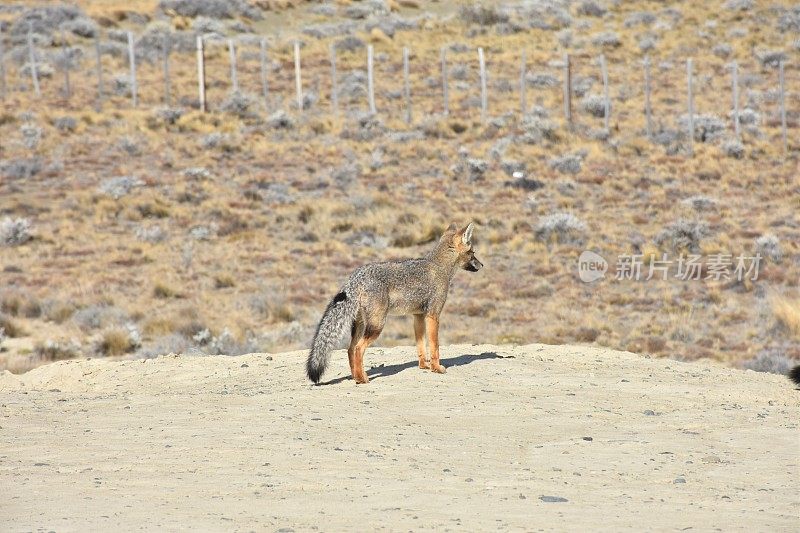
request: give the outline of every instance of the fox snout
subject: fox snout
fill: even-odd
[[[473,256],[469,262],[464,266],[464,269],[471,272],[476,272],[481,269],[483,265],[477,258]]]

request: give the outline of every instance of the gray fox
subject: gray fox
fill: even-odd
[[[455,223],[448,227],[435,246],[426,256],[416,259],[373,263],[357,268],[328,305],[316,330],[307,361],[307,376],[318,384],[330,358],[330,353],[349,328],[351,334],[348,355],[352,378],[360,384],[369,382],[363,367],[363,356],[368,346],[378,338],[384,326],[387,315],[414,315],[414,329],[420,368],[429,369],[437,373],[445,373],[445,368],[440,363],[438,335],[439,317],[446,300],[451,280],[457,267],[475,273],[484,266],[476,257],[472,245],[473,223],[459,230]],[[426,330],[430,352],[430,365],[426,362],[425,343]]]

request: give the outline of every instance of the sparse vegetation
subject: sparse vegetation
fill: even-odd
[[[637,7],[623,2],[581,1],[571,3],[440,2],[435,11],[453,17],[420,17],[430,4],[396,9],[395,2],[307,3],[259,22],[265,2],[170,2],[138,4],[122,12],[94,3],[0,12],[10,96],[0,114],[0,310],[7,338],[0,364],[19,370],[55,358],[109,354],[148,357],[164,353],[221,353],[305,347],[324,306],[350,270],[365,262],[422,255],[450,222],[475,221],[477,252],[488,268],[451,293],[448,309],[463,309],[457,321],[443,323],[442,341],[471,340],[480,328],[491,328],[491,338],[528,342],[585,342],[687,359],[712,358],[741,365],[744,355],[777,349],[791,360],[797,357],[793,309],[800,266],[796,235],[797,100],[787,98],[788,156],[783,156],[774,61],[787,57],[787,88],[791,97],[798,11],[789,4],[729,1]],[[742,283],[660,280],[631,284],[614,281],[614,257],[630,254],[650,257],[757,253],[764,257],[758,279]],[[610,262],[605,281],[588,291],[574,272],[582,248],[600,251]],[[207,32],[207,113],[198,110],[194,32]],[[689,158],[684,59],[695,58],[695,153]],[[26,39],[28,20],[34,23],[35,54],[44,74],[40,100],[30,92]],[[653,138],[645,138],[642,57],[651,54]],[[266,25],[282,25],[268,42],[268,100],[261,93],[258,43]],[[562,53],[572,53],[573,125],[565,124]],[[300,36],[302,50],[304,112],[297,109],[293,73],[293,39]],[[100,35],[106,102],[95,110],[94,35]],[[377,114],[367,113],[366,43],[374,46]],[[729,62],[740,66],[740,136],[734,137]],[[126,31],[135,32],[139,106],[132,108]],[[484,48],[488,72],[488,117],[482,122],[476,47]],[[413,343],[408,321],[390,319],[380,343]],[[412,124],[406,124],[400,49],[409,46]],[[167,31],[172,41],[170,103],[165,104],[161,54]],[[596,58],[607,56],[612,116],[605,130],[602,80]],[[449,115],[442,114],[440,48],[446,47],[450,78]],[[235,40],[241,94],[231,93],[226,38]],[[332,44],[337,50],[339,114],[332,113],[329,55]],[[61,72],[66,59],[82,73],[72,77],[73,95],[65,105]],[[527,110],[520,114],[520,50],[527,51]],[[125,342],[129,323],[141,332],[141,347]],[[67,37],[67,57],[61,54],[61,29]]]

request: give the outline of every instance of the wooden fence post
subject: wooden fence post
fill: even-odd
[[[446,51],[446,47],[442,47],[440,51],[441,72],[442,82],[443,111],[443,115],[449,115],[449,101],[448,78]]]
[[[302,84],[300,54],[300,48],[299,41],[294,41],[294,55],[295,75],[296,95],[298,108],[301,112],[303,109]]]
[[[166,32],[164,33],[163,52],[163,67],[164,89],[164,102],[166,106],[171,106],[171,90],[170,67],[169,62],[171,50],[171,46],[172,46],[170,33]]]
[[[607,65],[605,56],[601,55],[600,59],[601,65],[601,72],[603,84],[604,108],[604,129],[608,132],[610,132],[610,108],[609,89]]]
[[[731,66],[732,70],[732,82],[734,125],[735,135],[737,140],[741,140],[740,129],[739,102],[738,70],[738,65],[736,61],[734,61]]]
[[[404,88],[404,96],[406,111],[406,121],[409,126],[412,122],[411,95],[410,90],[409,61],[409,51],[407,47],[403,47],[403,66]]]
[[[523,49],[521,53],[520,70],[520,111],[521,117],[525,118],[524,117],[527,111],[526,88],[526,80],[525,78],[527,66],[526,55],[526,51]]]
[[[199,103],[201,112],[207,112],[206,94],[205,71],[204,43],[202,35],[198,35],[196,42],[198,76]]]
[[[336,55],[336,49],[334,44],[331,44],[329,52],[330,54],[331,82],[331,104],[334,115],[338,115],[338,83],[337,78]]]
[[[97,97],[96,108],[99,112],[102,107],[104,96],[102,69],[102,52],[99,31],[95,38],[96,64],[97,88]]]
[[[0,29],[0,99],[5,100],[6,96],[7,87],[6,86],[6,78],[5,59],[4,57],[5,53],[3,41],[3,34]]]
[[[27,39],[29,60],[29,66],[36,97],[40,97],[41,95],[36,62],[32,33],[32,24],[29,22],[29,30],[27,35]]]
[[[567,124],[571,129],[572,123],[572,103],[571,99],[572,91],[572,82],[570,56],[569,54],[565,53],[563,57],[564,68],[563,87],[563,93],[564,113]]]
[[[690,57],[686,62],[687,76],[687,100],[688,114],[689,122],[688,120],[689,132],[689,156],[693,156],[694,130],[694,116],[693,93],[693,61]]]
[[[128,42],[128,50],[130,71],[131,94],[133,107],[137,107],[138,103],[138,95],[137,86],[136,69],[135,50],[134,46],[133,33],[129,31],[127,34]]]
[[[372,45],[368,45],[367,50],[368,84],[368,90],[369,110],[370,114],[376,114],[376,110],[374,90],[374,50]]]
[[[230,75],[232,90],[235,93],[239,92],[239,88],[237,70],[237,62],[236,51],[234,43],[232,39],[228,39],[228,45],[230,68]]]
[[[69,71],[70,65],[70,59],[69,52],[66,41],[66,33],[63,31],[61,35],[62,39],[62,54],[63,58],[64,80],[64,95],[66,99],[71,99],[71,87]]]
[[[649,55],[645,57],[644,64],[644,80],[645,85],[644,89],[645,95],[645,106],[646,128],[646,133],[648,140],[652,138],[652,121],[651,98],[650,62],[650,58]]]
[[[484,124],[487,120],[488,108],[487,81],[484,51],[482,47],[478,49],[481,86],[481,120]]]
[[[269,111],[269,92],[268,79],[267,64],[266,43],[266,39],[260,39],[260,73],[263,97],[264,98],[265,110]]]
[[[780,113],[782,133],[782,137],[783,151],[784,155],[788,155],[787,125],[785,102],[785,85],[784,64],[784,60],[779,60],[779,92]]]

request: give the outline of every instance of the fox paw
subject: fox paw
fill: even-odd
[[[369,378],[365,375],[367,374],[363,374],[363,375],[355,377],[356,384],[365,384],[369,383]]]
[[[446,369],[444,366],[440,365],[433,365],[432,367],[432,371],[436,373],[442,374],[446,373]]]
[[[419,364],[419,368],[422,369],[430,369],[430,367],[427,362],[423,361],[420,361]]]

